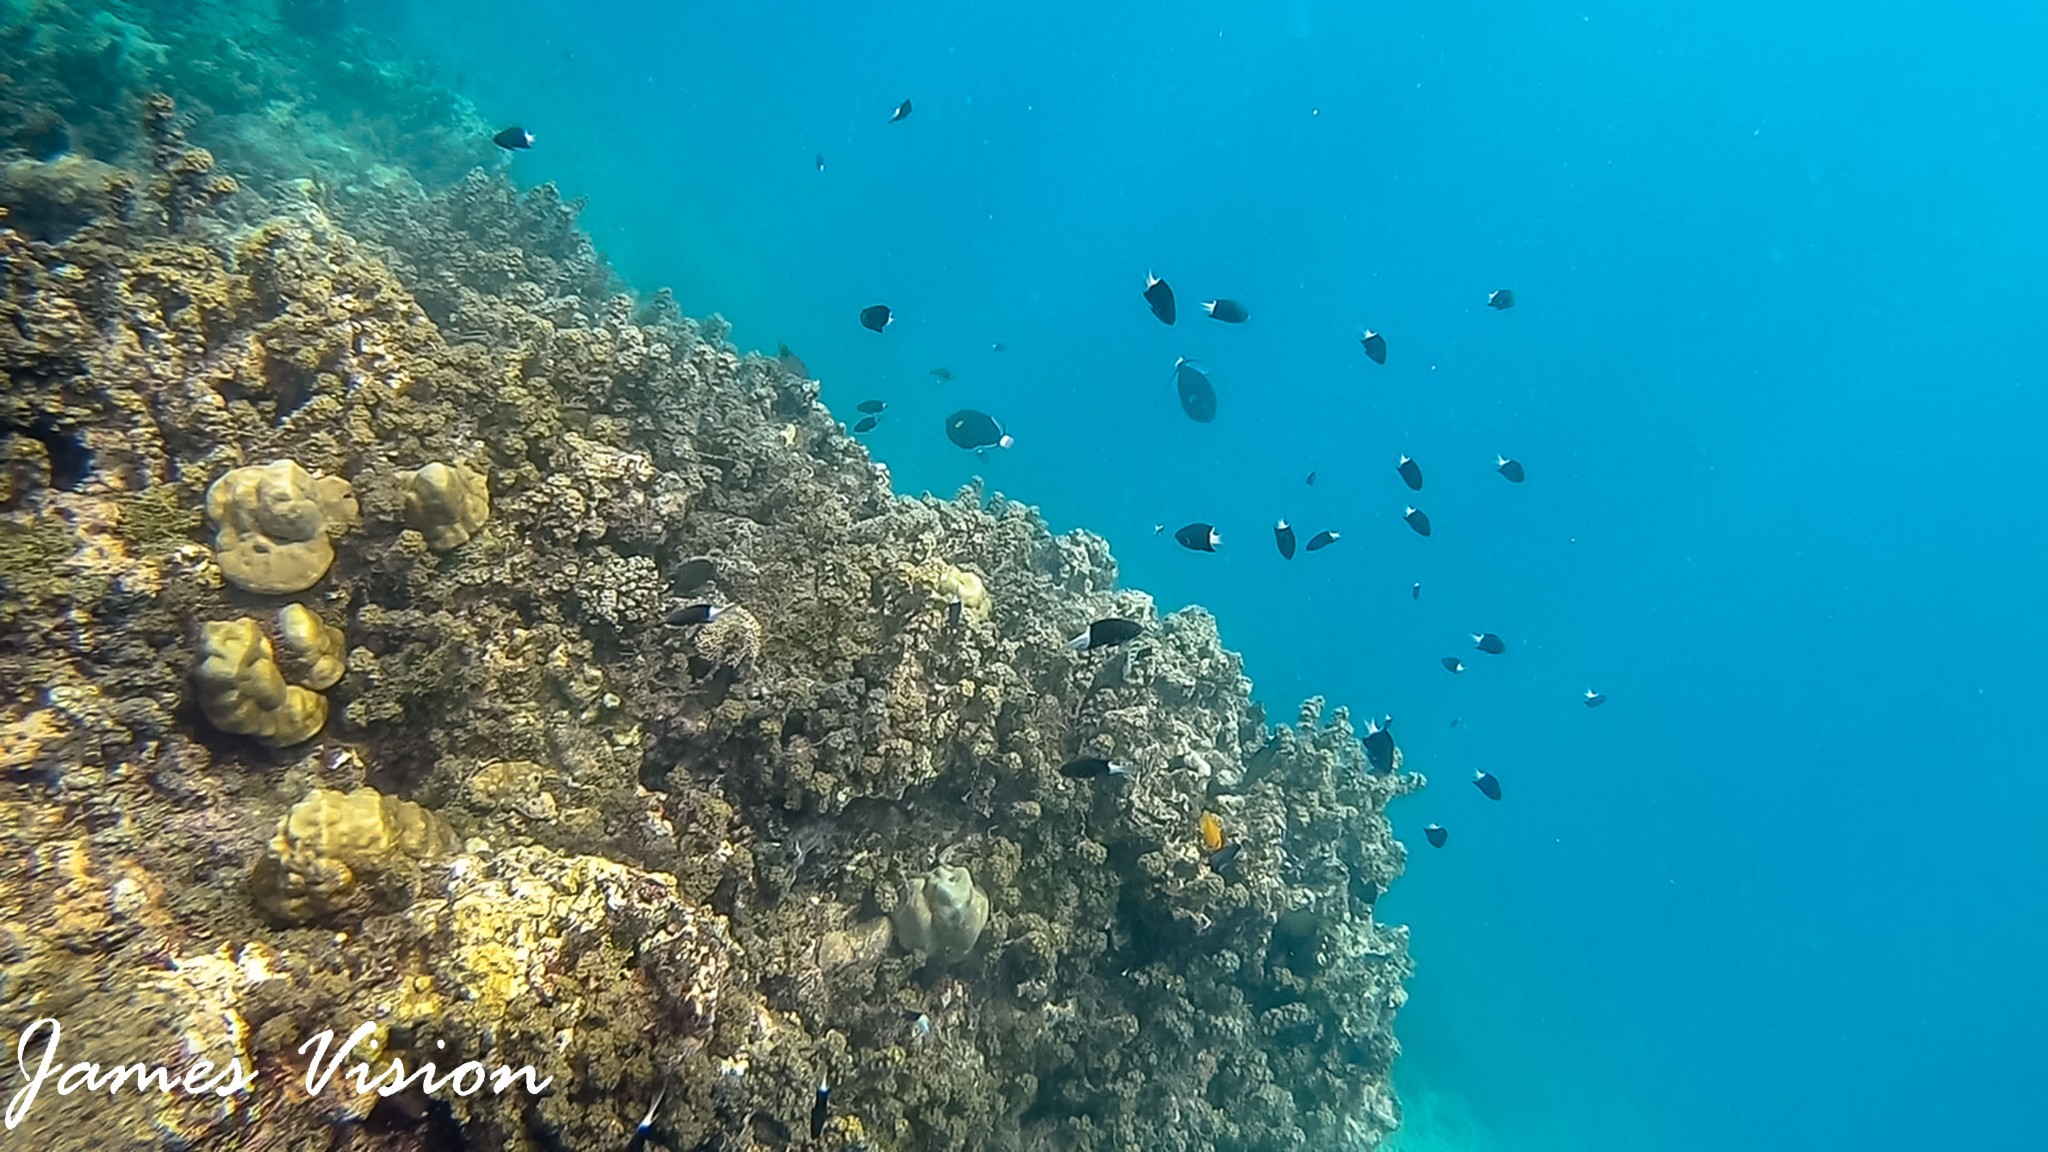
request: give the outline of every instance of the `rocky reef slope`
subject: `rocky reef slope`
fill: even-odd
[[[405,113],[329,117],[385,152],[350,164],[263,142],[292,135],[288,96],[317,116],[331,26],[292,27],[210,6],[92,12],[37,5],[33,30],[5,25],[0,240],[0,685],[0,1025],[59,1019],[66,1061],[243,1061],[255,1080],[234,1097],[45,1092],[10,1137],[40,1148],[620,1149],[649,1105],[670,1148],[1369,1149],[1397,1123],[1392,1022],[1409,968],[1405,933],[1371,914],[1404,862],[1382,810],[1419,777],[1371,771],[1345,714],[1313,701],[1270,728],[1206,613],[1157,615],[1087,532],[1054,536],[1030,508],[970,488],[951,499],[903,498],[800,378],[654,297],[623,294],[555,192],[408,162],[407,139],[468,131],[459,100],[391,101]],[[374,1063],[529,1065],[553,1083],[542,1093],[309,1090],[307,1038],[368,1023]],[[196,21],[252,21],[235,42],[269,47],[238,79],[136,46],[205,34]],[[1079,653],[1065,641],[1109,614],[1147,625],[1130,644]],[[1057,769],[1088,755],[1130,763],[1131,778],[1069,779]],[[91,37],[125,37],[116,61],[78,73]],[[357,71],[432,91],[426,79],[358,63]],[[704,624],[667,624],[678,608],[718,605]],[[812,1138],[818,1084],[832,1092]]]

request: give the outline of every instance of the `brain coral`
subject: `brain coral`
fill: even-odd
[[[273,747],[286,747],[312,738],[327,721],[328,703],[319,693],[286,682],[269,640],[253,619],[245,618],[202,624],[199,639],[199,658],[194,675],[198,703],[209,720],[224,732],[251,736]]]
[[[281,923],[306,923],[341,910],[360,895],[373,898],[381,890],[411,885],[419,860],[452,853],[458,846],[454,833],[440,818],[417,805],[364,787],[346,793],[316,788],[282,818],[265,856],[256,864],[249,883],[257,906]]]
[[[216,558],[227,581],[248,591],[274,595],[295,593],[310,588],[325,575],[335,556],[329,533],[345,529],[357,516],[357,508],[349,483],[337,477],[314,477],[292,460],[280,459],[264,465],[235,468],[214,482],[206,494],[206,513],[216,529]]]

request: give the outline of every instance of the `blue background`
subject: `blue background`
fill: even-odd
[[[1126,583],[1214,609],[1276,720],[1312,691],[1395,720],[1409,762],[1435,782],[1394,812],[1413,864],[1381,913],[1414,925],[1414,996],[1400,1019],[1409,1149],[2040,1148],[2043,911],[2044,516],[2043,188],[2048,182],[2048,17],[2039,3],[1794,5],[1207,3],[522,3],[386,15],[408,50],[441,61],[488,117],[538,134],[511,172],[592,197],[585,221],[628,281],[730,319],[742,348],[795,347],[839,413],[872,396],[891,405],[869,445],[905,490],[948,493],[972,476],[1114,541]],[[942,416],[963,405],[997,414],[1018,444],[981,462],[943,440]],[[1198,427],[1178,413],[1170,371],[1177,355],[1205,361],[1222,397],[1217,423]],[[1332,550],[1282,563],[1269,539],[1276,518],[1345,534]],[[1395,459],[1421,460],[1434,538],[1409,533]],[[1158,325],[1138,295],[1150,270],[1179,290],[1180,325]],[[1214,557],[1179,550],[1169,530],[1200,518],[1224,533]],[[1222,294],[1251,307],[1242,328],[1202,319],[1197,303]],[[1491,806],[1463,782],[1477,766],[1499,774],[1508,797]],[[1388,365],[1368,364],[1356,340],[1367,325],[1387,333]],[[881,337],[854,322],[876,301],[899,317]],[[1496,451],[1527,463],[1524,487],[1494,475]],[[1498,660],[1469,650],[1480,629],[1508,639]],[[1428,820],[1452,829],[1444,852],[1420,842]],[[1498,286],[1518,293],[1513,312],[1484,307]]]

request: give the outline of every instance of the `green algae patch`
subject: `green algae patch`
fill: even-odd
[[[202,521],[202,515],[194,504],[178,486],[167,484],[152,487],[133,497],[120,502],[121,517],[116,530],[123,542],[138,556],[161,554],[196,541],[196,534]]]
[[[78,538],[68,527],[53,519],[45,518],[26,523],[15,520],[0,520],[0,592],[11,598],[35,601],[56,599],[74,594],[70,574],[65,571],[63,563],[77,551]]]

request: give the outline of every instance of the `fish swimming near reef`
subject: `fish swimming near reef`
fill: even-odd
[[[829,1083],[821,1077],[809,1118],[809,1129],[812,1140],[821,1137],[829,1117],[830,1109],[830,1090]]]
[[[784,370],[797,379],[808,380],[813,378],[803,360],[791,351],[787,344],[780,344],[777,361]]]
[[[1153,314],[1166,325],[1175,324],[1176,310],[1174,294],[1167,282],[1148,273],[1143,294]]]
[[[852,427],[852,431],[857,434],[862,434],[872,431],[878,424],[880,419],[879,415],[867,415],[858,420]]]
[[[1307,486],[1315,486],[1318,476],[1318,472],[1312,470],[1307,475],[1304,482]]]
[[[1422,586],[1420,582],[1414,582],[1411,586],[1411,599],[1419,601],[1422,591]]]
[[[1212,525],[1205,522],[1195,522],[1184,526],[1175,532],[1175,538],[1182,546],[1191,550],[1213,553],[1220,542],[1220,535]]]
[[[1309,540],[1306,545],[1306,551],[1313,553],[1328,547],[1338,541],[1341,537],[1340,533],[1333,531],[1324,531],[1318,533]]]
[[[664,1086],[655,1096],[649,1108],[637,1126],[626,1147],[626,1152],[644,1152],[651,1142],[664,1148],[668,1147],[667,1142],[659,1137],[655,1128],[654,1119],[664,1099],[666,1090]]]
[[[893,322],[893,312],[887,305],[877,304],[862,309],[859,315],[861,325],[871,331],[880,333]]]
[[[1243,841],[1234,841],[1209,855],[1206,862],[1211,869],[1220,874],[1226,872],[1234,866],[1240,858],[1243,848]]]
[[[969,450],[977,450],[993,447],[1010,448],[1015,441],[995,418],[976,410],[959,410],[947,417],[946,430],[948,439],[958,447]]]
[[[686,606],[675,610],[667,616],[665,622],[670,626],[681,627],[705,624],[715,621],[723,611],[718,606],[707,603],[699,603]]]
[[[894,110],[889,120],[892,124],[904,120],[912,113],[913,107],[911,100],[905,98]]]
[[[1419,535],[1426,537],[1431,536],[1432,526],[1427,515],[1414,507],[1410,506],[1404,509],[1403,517],[1407,524]]]
[[[1583,702],[1587,708],[1598,708],[1606,702],[1606,695],[1589,688],[1584,692]]]
[[[1478,650],[1491,655],[1500,655],[1505,653],[1505,644],[1501,637],[1491,632],[1486,632],[1473,635],[1474,647]]]
[[[871,399],[863,401],[856,405],[857,410],[863,413],[874,415],[884,412],[887,407],[886,402],[876,399]]]
[[[1465,669],[1461,659],[1454,656],[1444,656],[1439,661],[1445,669],[1453,674],[1461,674]]]
[[[502,149],[510,151],[527,150],[532,148],[536,137],[522,127],[515,125],[501,130],[493,136],[493,143]]]
[[[1120,645],[1142,634],[1143,627],[1139,622],[1123,618],[1108,617],[1092,622],[1087,629],[1067,642],[1067,647],[1076,651],[1087,651]]]
[[[1205,852],[1212,853],[1220,850],[1225,846],[1226,838],[1221,818],[1214,813],[1204,811],[1198,822],[1198,832]]]
[[[1475,770],[1475,776],[1473,782],[1476,788],[1489,799],[1497,801],[1502,798],[1502,791],[1498,779],[1491,774],[1483,770]]]
[[[1188,360],[1182,358],[1176,361],[1175,380],[1180,404],[1185,414],[1192,420],[1202,423],[1213,422],[1217,412],[1217,396],[1211,381]]]
[[[1391,716],[1385,716],[1379,723],[1368,720],[1366,733],[1361,742],[1369,767],[1374,774],[1387,774],[1392,772],[1395,766],[1396,746],[1391,733]]]
[[[1506,288],[1502,288],[1490,292],[1488,300],[1488,307],[1498,311],[1504,311],[1515,307],[1515,296],[1512,290]]]
[[[1216,299],[1204,303],[1202,307],[1211,318],[1226,323],[1242,323],[1249,319],[1249,312],[1240,302],[1229,299]]]
[[[942,382],[950,382],[954,380],[954,374],[949,368],[943,367],[937,367],[930,370],[928,374]]]
[[[1397,466],[1397,470],[1403,481],[1411,490],[1420,491],[1423,487],[1423,475],[1419,465],[1416,461],[1404,454],[1400,458]]]
[[[1361,337],[1361,345],[1367,356],[1375,363],[1381,365],[1385,365],[1387,352],[1386,341],[1381,334],[1368,329]]]
[[[1090,757],[1071,760],[1061,766],[1058,771],[1061,776],[1072,779],[1095,779],[1107,777],[1129,777],[1134,774],[1127,765],[1107,759]]]
[[[824,158],[820,152],[814,156],[816,171],[823,173],[827,166]]]
[[[1434,822],[1425,827],[1424,832],[1426,839],[1433,847],[1442,848],[1447,840],[1447,830]]]
[[[1497,471],[1511,483],[1520,484],[1525,481],[1525,471],[1523,466],[1519,461],[1502,456],[1497,456]]]
[[[1294,531],[1285,520],[1280,520],[1275,527],[1275,535],[1276,545],[1283,558],[1291,560],[1295,556],[1296,544]]]

